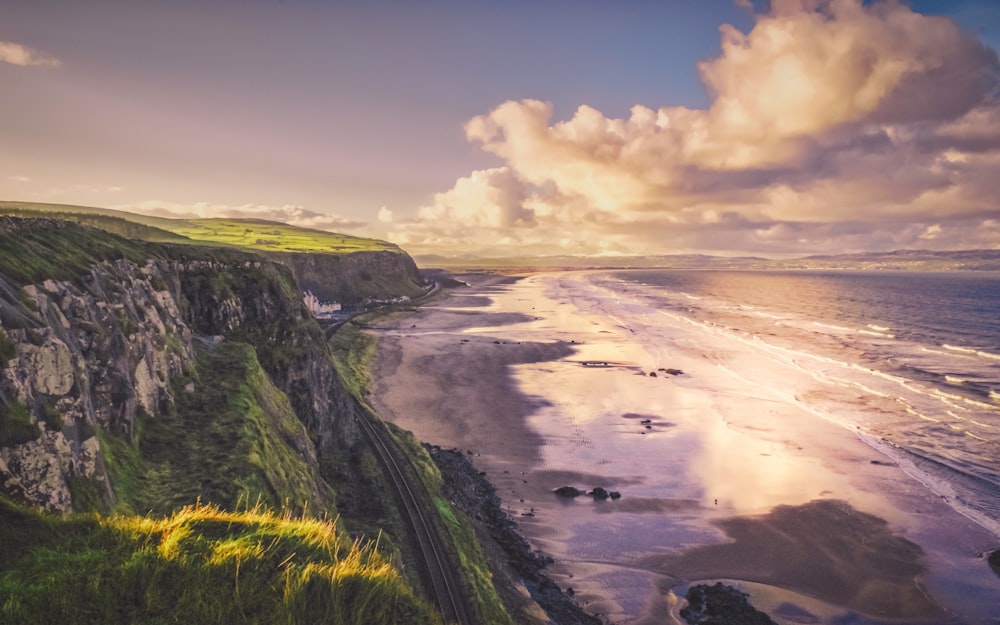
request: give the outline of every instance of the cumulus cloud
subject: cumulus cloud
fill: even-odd
[[[4,41],[0,41],[0,62],[21,66],[59,67],[61,63],[58,59],[41,53],[23,45],[11,42]]]
[[[418,209],[418,218],[425,220],[441,220],[458,221],[467,225],[490,228],[506,228],[529,225],[534,222],[534,212],[525,206],[525,188],[508,166],[492,169],[475,171],[467,177],[460,178],[450,191],[435,194],[433,204]]]
[[[534,100],[508,101],[466,123],[466,138],[503,160],[504,166],[471,173],[418,212],[418,223],[400,229],[396,236],[444,241],[462,226],[463,241],[496,242],[506,235],[513,244],[543,249],[547,242],[566,240],[559,233],[572,232],[595,252],[608,252],[608,247],[640,253],[695,249],[751,251],[812,250],[834,244],[842,251],[891,246],[962,246],[956,228],[978,228],[974,241],[996,246],[996,198],[1000,196],[1000,107],[996,95],[1000,66],[996,53],[946,18],[921,15],[893,0],[864,4],[859,0],[773,0],[748,33],[722,25],[720,54],[697,67],[712,99],[706,109],[634,106],[626,118],[612,118],[584,104],[568,120],[554,121],[552,104]]]
[[[382,206],[379,211],[377,217],[380,222],[385,223],[391,223],[395,221],[395,216],[393,211],[389,209],[386,206]]]
[[[256,204],[230,205],[202,202],[188,204],[151,200],[132,204],[115,206],[116,209],[160,217],[197,219],[198,218],[226,218],[259,219],[282,222],[297,226],[322,230],[337,231],[353,229],[365,226],[365,222],[348,219],[335,215],[316,212],[294,205],[273,206]]]

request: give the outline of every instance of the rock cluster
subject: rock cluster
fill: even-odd
[[[730,586],[718,582],[713,585],[696,585],[691,587],[686,594],[688,605],[680,610],[680,615],[691,625],[777,625],[768,615],[756,609],[749,603],[748,595]]]
[[[593,499],[602,501],[609,499],[616,500],[621,498],[621,493],[616,491],[611,491],[599,486],[594,488],[589,491],[584,491],[572,486],[562,486],[552,491],[557,495],[561,497],[574,498],[585,494],[591,496]]]

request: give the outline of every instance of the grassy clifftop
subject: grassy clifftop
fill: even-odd
[[[191,624],[298,623],[389,624],[441,623],[435,611],[404,584],[397,571],[378,554],[373,545],[349,541],[330,521],[293,518],[257,509],[228,513],[211,506],[191,506],[164,518],[77,515],[69,518],[48,518],[19,507],[0,497],[0,519],[8,539],[0,542],[0,560],[6,564],[0,572],[0,622],[101,624],[108,623],[187,623]]]
[[[153,217],[122,211],[83,206],[24,202],[0,201],[0,214],[24,217],[43,217],[72,221],[114,233],[127,238],[158,242],[231,247],[255,251],[342,254],[364,251],[385,251],[403,253],[398,246],[384,241],[294,226],[278,222],[252,219],[189,219]]]
[[[405,297],[418,297],[425,292],[424,280],[412,259],[396,245],[379,240],[299,227],[277,222],[249,219],[173,219],[154,217],[107,209],[67,205],[0,201],[0,216],[56,219],[80,224],[115,234],[134,244],[141,241],[172,244],[183,249],[206,251],[217,254],[222,250],[263,255],[290,268],[300,289],[311,292],[323,303],[335,302],[353,310],[373,302],[390,301]]]

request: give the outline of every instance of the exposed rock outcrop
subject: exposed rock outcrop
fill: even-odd
[[[50,511],[71,511],[74,506],[74,489],[84,480],[108,506],[115,498],[103,457],[102,432],[138,449],[143,419],[154,419],[175,409],[177,393],[194,388],[180,379],[194,367],[199,337],[210,336],[253,346],[262,369],[289,401],[298,419],[307,427],[314,449],[297,449],[301,458],[331,457],[358,439],[354,402],[340,382],[321,328],[306,310],[289,268],[256,255],[228,250],[140,243],[66,222],[4,218],[0,226],[0,255],[9,261],[0,264],[0,490]],[[286,444],[302,447],[303,443],[286,432]]]
[[[268,256],[289,267],[301,289],[313,293],[320,302],[336,302],[348,309],[358,309],[374,303],[397,301],[406,298],[414,298],[425,293],[424,280],[411,257],[402,251],[384,251],[363,251],[346,254],[267,252]]]
[[[680,615],[691,625],[777,625],[768,615],[753,608],[748,599],[748,595],[730,586],[718,582],[713,585],[696,585],[690,588],[685,596],[689,604],[680,610]]]

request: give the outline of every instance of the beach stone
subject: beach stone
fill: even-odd
[[[615,500],[617,500],[621,498],[621,493],[617,491],[612,491],[609,493],[610,499]]]
[[[988,557],[988,562],[992,570],[1000,577],[1000,550],[996,550],[991,553]]]
[[[583,492],[576,488],[572,486],[563,486],[558,488],[554,491],[556,495],[563,497],[572,498],[580,496]]]
[[[596,500],[605,500],[609,498],[610,494],[607,490],[602,487],[596,487],[591,490],[589,494]]]
[[[756,609],[749,603],[748,595],[730,586],[718,582],[711,586],[701,584],[690,587],[686,595],[688,605],[680,610],[680,615],[691,625],[777,625],[768,615]]]

